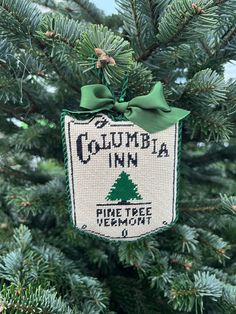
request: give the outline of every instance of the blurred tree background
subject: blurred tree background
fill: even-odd
[[[97,314],[101,313],[138,314],[192,313],[236,313],[236,199],[235,195],[236,157],[235,125],[236,119],[236,81],[224,79],[224,64],[230,60],[236,60],[236,0],[118,0],[119,15],[107,16],[87,0],[0,0],[0,313],[70,313]],[[171,104],[191,111],[191,116],[184,122],[180,190],[180,217],[176,226],[167,231],[136,242],[112,243],[82,235],[72,226],[65,198],[65,180],[60,125],[60,114],[63,108],[78,110],[80,99],[80,89],[82,85],[105,82],[116,95],[120,93],[125,73],[129,74],[129,83],[126,99],[148,93],[157,80],[164,84],[167,101]],[[115,67],[108,63],[97,69],[96,64],[98,60],[94,48],[99,48],[116,61]],[[44,14],[38,4],[50,8]]]

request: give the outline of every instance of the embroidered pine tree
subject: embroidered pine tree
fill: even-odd
[[[131,200],[141,200],[142,198],[137,189],[137,185],[133,183],[134,182],[130,179],[130,175],[123,171],[122,171],[115,182],[107,196],[106,199],[111,201],[118,200],[119,200],[118,204],[127,204],[131,203],[127,201]]]

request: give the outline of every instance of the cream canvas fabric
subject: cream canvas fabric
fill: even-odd
[[[73,222],[79,229],[98,236],[113,240],[134,240],[160,230],[173,223],[176,217],[176,201],[178,154],[178,138],[179,126],[176,124],[165,130],[151,135],[139,127],[128,121],[113,121],[105,115],[99,114],[87,120],[78,120],[68,115],[64,116],[64,127],[67,156],[67,167]]]

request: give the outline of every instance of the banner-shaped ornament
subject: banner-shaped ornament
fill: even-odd
[[[73,220],[74,225],[83,231],[97,236],[112,240],[135,240],[140,238],[165,229],[173,224],[177,217],[177,202],[178,174],[181,127],[181,117],[176,118],[175,124],[171,115],[172,122],[169,126],[168,117],[161,113],[160,121],[167,125],[157,132],[149,132],[132,121],[126,117],[115,119],[111,112],[107,113],[94,107],[94,113],[88,107],[89,113],[85,119],[84,112],[72,113],[65,111],[62,116],[63,139],[64,145],[69,194]],[[183,118],[189,113],[179,108]]]

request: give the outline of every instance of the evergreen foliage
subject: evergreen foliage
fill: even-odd
[[[224,79],[224,66],[227,61],[236,60],[236,0],[117,0],[119,15],[108,17],[88,1],[68,0],[0,0],[0,256],[0,313],[126,313],[131,314],[197,313],[236,314],[236,227],[235,166],[236,150],[235,135],[236,81]],[[110,243],[83,235],[73,228],[65,199],[65,183],[60,126],[61,109],[78,110],[80,98],[80,87],[86,84],[105,83],[118,98],[128,76],[128,87],[125,100],[148,92],[157,80],[164,82],[166,98],[170,104],[190,110],[191,114],[184,124],[180,195],[180,218],[176,226],[163,233],[131,243]],[[107,62],[97,66],[98,57],[95,48],[101,48],[107,57],[115,59],[115,65]],[[47,14],[40,11],[42,6],[49,7]]]

